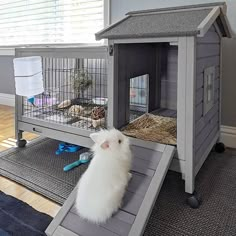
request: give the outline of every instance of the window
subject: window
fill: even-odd
[[[204,115],[213,107],[214,103],[214,90],[215,72],[215,67],[213,66],[211,67],[209,67],[204,70]]]
[[[104,9],[108,9],[103,5],[108,0],[10,0],[0,0],[0,45],[43,44],[78,43],[96,43],[94,33],[100,30],[104,27]]]

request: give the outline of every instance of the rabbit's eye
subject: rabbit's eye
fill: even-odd
[[[122,141],[120,140],[118,141],[119,145]]]

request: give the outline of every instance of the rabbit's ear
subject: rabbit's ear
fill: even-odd
[[[92,133],[91,135],[90,133],[90,137],[95,143],[99,143],[100,138],[98,137],[101,136],[97,133]]]

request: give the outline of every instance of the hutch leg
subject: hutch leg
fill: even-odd
[[[23,130],[19,130],[18,128],[18,124],[19,116],[23,115],[22,114],[23,106],[22,101],[22,97],[21,97],[17,95],[15,97],[15,137],[17,141],[16,143],[18,147],[22,148],[25,147],[25,146],[27,142],[25,139],[21,139],[24,137],[22,135],[24,131]]]
[[[16,130],[16,134],[17,146],[20,148],[22,148],[26,146],[27,141],[24,139],[22,139],[23,135],[22,135],[24,131],[16,129],[18,130]]]
[[[223,153],[225,151],[225,147],[224,143],[220,142],[218,142],[216,143],[214,148],[217,153]]]
[[[193,171],[192,173],[188,175],[187,173],[185,176],[185,190],[188,194],[189,192],[189,197],[187,199],[187,203],[190,207],[195,209],[200,207],[201,200],[199,196],[195,190],[194,192],[195,184],[195,179]]]

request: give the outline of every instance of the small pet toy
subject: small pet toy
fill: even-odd
[[[68,113],[72,116],[79,116],[82,112],[83,114],[84,108],[80,105],[74,105],[70,107],[68,111]]]
[[[81,149],[81,146],[76,145],[63,142],[61,143],[60,143],[58,148],[56,152],[56,155],[58,155],[64,152],[68,152],[73,153],[71,152],[76,152]]]
[[[94,107],[92,111],[91,116],[92,119],[97,120],[105,117],[105,111],[104,107]]]
[[[93,156],[94,155],[90,152],[85,152],[81,154],[80,153],[80,158],[79,160],[65,166],[63,169],[65,172],[70,170],[74,168],[80,166],[78,165],[89,163]]]

